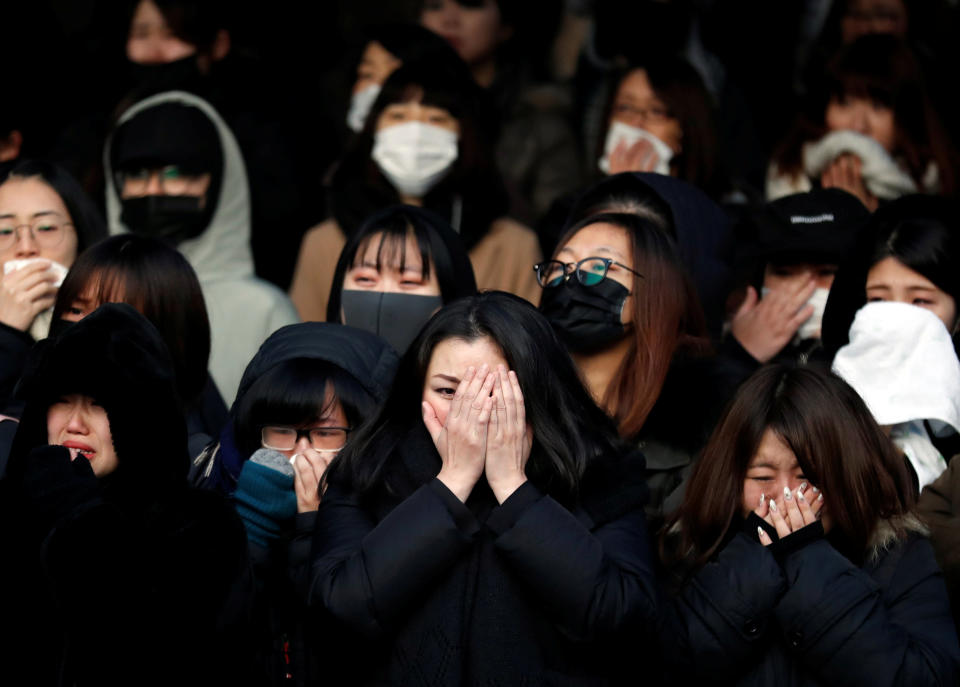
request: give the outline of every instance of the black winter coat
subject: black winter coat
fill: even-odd
[[[164,343],[152,324],[127,305],[109,303],[62,333],[36,345],[20,381],[26,403],[0,493],[0,545],[8,557],[0,568],[0,607],[8,627],[17,629],[14,637],[0,646],[0,684],[62,685],[167,684],[256,684],[244,646],[252,587],[242,524],[219,495],[186,488],[186,428],[173,385],[173,370]],[[64,395],[77,393],[92,397],[106,413],[118,466],[99,478],[83,456],[71,461],[67,448],[48,445],[48,407]]]
[[[324,608],[353,632],[353,645],[362,658],[350,662],[353,683],[404,685],[604,685],[617,673],[611,655],[629,633],[652,627],[655,611],[655,583],[642,507],[646,491],[642,478],[643,460],[638,454],[589,469],[584,477],[579,503],[568,509],[527,481],[500,506],[482,477],[464,505],[436,478],[441,462],[425,430],[421,426],[412,431],[388,467],[407,487],[399,495],[364,500],[333,485],[327,490],[318,512],[310,603]]]
[[[960,675],[960,652],[943,580],[928,539],[915,531],[923,528],[911,517],[905,523],[913,531],[906,540],[898,540],[888,522],[879,524],[871,543],[871,554],[862,566],[855,565],[821,535],[783,556],[780,564],[770,550],[745,533],[736,534],[716,557],[693,577],[673,602],[666,605],[660,636],[668,674],[667,684],[699,683],[741,685],[837,685],[883,687],[890,685],[956,685]]]

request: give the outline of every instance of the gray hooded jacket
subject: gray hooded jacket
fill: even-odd
[[[170,91],[144,99],[130,108],[120,117],[115,129],[141,112],[165,103],[178,103],[197,108],[209,118],[219,132],[224,168],[215,210],[209,226],[198,237],[184,241],[177,246],[196,271],[203,290],[211,326],[210,372],[228,407],[235,396],[243,371],[264,340],[279,327],[299,321],[297,313],[286,295],[273,285],[255,277],[250,241],[251,223],[250,198],[246,170],[236,139],[221,117],[210,104],[198,97],[182,91]],[[104,160],[108,228],[112,235],[130,231],[121,221],[121,202],[110,165],[112,136],[105,146]]]

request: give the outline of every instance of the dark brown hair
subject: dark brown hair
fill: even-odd
[[[109,302],[123,302],[132,306],[155,326],[166,344],[173,359],[178,393],[186,404],[200,396],[206,382],[210,345],[210,327],[202,291],[195,272],[186,260],[178,251],[155,239],[131,234],[124,234],[106,239],[87,249],[75,261],[58,292],[53,313],[54,322],[60,320],[76,300],[93,287],[92,300],[98,305]]]
[[[825,117],[829,102],[849,98],[862,98],[893,109],[895,128],[894,155],[901,158],[918,187],[923,190],[923,177],[929,161],[937,164],[941,193],[951,195],[957,187],[953,145],[930,99],[919,63],[907,45],[895,37],[888,35],[866,35],[840,50],[829,62],[819,83],[814,85],[805,107],[798,117],[790,133],[774,153],[773,160],[780,173],[798,174],[802,172],[803,144],[822,138],[827,132]]]
[[[913,495],[904,459],[877,425],[867,407],[851,387],[834,374],[812,368],[773,365],[762,368],[739,388],[711,437],[692,473],[681,508],[668,522],[663,536],[678,528],[680,540],[676,553],[699,570],[720,548],[741,515],[743,487],[747,470],[767,430],[773,431],[793,452],[807,480],[821,489],[838,539],[849,557],[860,558],[878,521],[903,515],[913,504]]]
[[[633,268],[643,276],[634,276],[630,290],[633,296],[629,306],[632,310],[631,346],[613,382],[604,395],[602,405],[617,423],[620,435],[625,438],[636,436],[642,428],[659,395],[675,354],[680,349],[693,349],[700,352],[709,348],[703,312],[694,288],[678,256],[674,240],[649,219],[632,214],[604,213],[588,217],[570,228],[558,242],[558,251],[581,229],[597,223],[611,224],[624,230],[629,238],[632,250]]]

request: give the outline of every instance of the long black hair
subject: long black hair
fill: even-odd
[[[371,213],[400,202],[399,194],[383,175],[371,157],[377,122],[382,112],[393,103],[416,102],[447,110],[459,123],[458,157],[449,174],[427,193],[423,200],[424,206],[450,219],[468,249],[472,248],[485,234],[493,221],[508,211],[508,197],[492,154],[496,133],[495,117],[489,99],[473,81],[465,64],[457,58],[441,64],[412,63],[401,66],[387,79],[367,118],[364,128],[351,143],[332,174],[329,183],[329,198],[332,215],[346,235],[350,237]]]
[[[434,213],[415,207],[402,205],[389,207],[369,218],[348,240],[340,255],[334,274],[327,310],[326,322],[341,322],[341,293],[346,272],[353,266],[358,255],[362,256],[373,237],[380,235],[377,257],[377,270],[381,269],[382,261],[390,259],[399,250],[399,264],[402,270],[406,261],[406,237],[412,235],[416,240],[422,266],[422,278],[428,279],[433,265],[444,304],[460,297],[477,293],[477,288],[472,266],[465,248],[459,237],[443,219]]]
[[[825,349],[832,355],[849,341],[849,329],[858,310],[866,304],[866,281],[870,268],[886,258],[891,257],[926,278],[960,304],[960,240],[955,231],[960,224],[960,209],[955,201],[940,197],[915,194],[902,197],[880,208],[865,227],[848,261],[841,265],[833,284],[823,318],[822,339]]]
[[[13,178],[38,178],[49,186],[59,195],[70,215],[78,241],[77,250],[78,254],[97,241],[107,236],[106,225],[96,206],[73,176],[61,166],[44,160],[26,159],[15,162],[0,173],[0,185]]]
[[[392,493],[391,479],[386,469],[398,445],[411,429],[422,426],[420,401],[426,373],[435,349],[439,343],[454,338],[469,341],[488,338],[499,347],[508,366],[515,371],[524,394],[526,417],[533,431],[533,447],[527,467],[527,475],[533,483],[562,502],[568,503],[575,499],[583,475],[591,462],[620,453],[616,430],[611,421],[595,404],[581,382],[573,362],[545,318],[527,301],[506,293],[493,291],[458,300],[438,311],[425,326],[402,360],[390,395],[374,420],[357,434],[332,465],[325,480],[346,485],[357,493],[366,494],[382,489]]]

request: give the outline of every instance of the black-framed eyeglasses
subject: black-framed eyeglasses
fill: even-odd
[[[306,437],[314,449],[321,452],[337,452],[345,445],[350,428],[342,427],[314,427],[303,429],[287,426],[263,426],[261,433],[261,444],[265,448],[281,451],[294,450],[301,437]]]
[[[643,275],[627,266],[610,258],[598,257],[587,257],[577,262],[565,263],[554,260],[544,261],[533,266],[534,267],[539,285],[544,288],[550,288],[559,286],[567,280],[572,274],[576,274],[578,281],[585,286],[594,286],[603,281],[606,277],[611,265],[615,265],[641,278]]]

